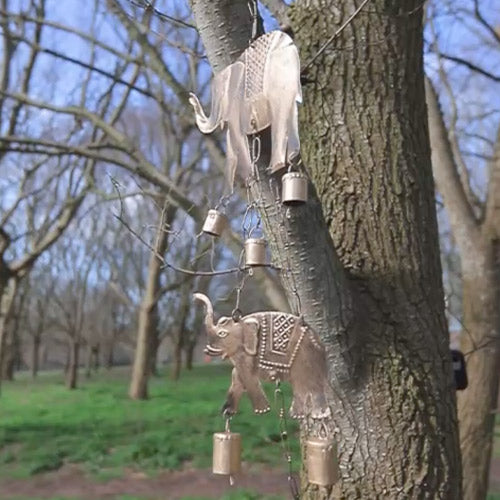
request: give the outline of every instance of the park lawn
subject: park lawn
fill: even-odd
[[[158,471],[185,467],[205,468],[211,465],[212,433],[223,430],[224,424],[219,412],[229,385],[231,366],[211,364],[195,367],[192,372],[184,372],[177,383],[161,376],[152,378],[150,386],[150,399],[146,401],[132,401],[127,396],[129,373],[128,369],[118,368],[109,372],[103,371],[89,380],[81,379],[81,387],[72,391],[66,390],[60,373],[41,374],[35,382],[22,373],[15,382],[4,383],[0,400],[0,476],[20,478],[59,468],[66,463],[80,463],[92,476],[103,480],[118,476],[131,469],[153,474]],[[251,463],[285,467],[279,439],[278,423],[275,408],[268,415],[258,416],[253,414],[248,399],[244,395],[239,413],[232,422],[232,431],[242,433],[243,447],[242,460]],[[299,458],[296,423],[290,422],[290,442],[297,467]],[[267,386],[269,401],[273,401],[272,387]],[[289,389],[285,388],[288,406],[291,402]],[[248,496],[229,497],[233,499],[253,498],[244,492]]]

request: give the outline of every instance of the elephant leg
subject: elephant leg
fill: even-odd
[[[306,407],[304,401],[299,392],[294,389],[293,392],[294,392],[289,412],[291,417],[297,419],[303,418],[306,413]]]
[[[260,380],[256,377],[254,377],[250,380],[244,382],[255,413],[267,413],[270,409],[269,402],[266,395],[263,390]]]
[[[271,128],[272,140],[272,152],[270,166],[271,172],[275,172],[286,166],[287,161],[298,154],[300,149],[298,133],[297,114],[296,103],[295,101],[287,106],[283,105],[272,110],[272,124]]]
[[[249,366],[243,364],[238,367],[239,378],[244,385],[244,387],[247,392],[252,404],[255,413],[267,413],[270,409],[269,401],[263,389],[256,370]]]
[[[241,381],[236,368],[233,368],[232,373],[232,381],[229,389],[226,396],[226,400],[221,410],[222,414],[225,416],[230,416],[235,414],[238,410],[239,402],[244,391],[245,391],[245,387]]]

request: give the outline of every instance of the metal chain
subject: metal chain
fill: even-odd
[[[252,20],[252,35],[250,43],[256,39],[257,38],[258,24],[258,9],[257,0],[249,0],[248,2],[248,6]]]
[[[288,469],[287,472],[287,478],[293,500],[300,500],[299,490],[295,476],[293,475],[292,458],[288,437],[288,432],[284,397],[279,380],[277,380],[274,395],[275,405],[278,409],[280,438]]]

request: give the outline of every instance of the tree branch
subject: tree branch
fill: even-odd
[[[283,31],[288,31],[290,24],[290,20],[288,16],[288,10],[289,6],[282,0],[261,0],[261,3],[267,7],[267,8],[276,19],[279,23],[280,27]]]
[[[500,240],[500,127],[498,128],[493,157],[489,164],[489,174],[488,191],[487,193],[484,226],[487,230],[491,231],[491,236]]]
[[[451,61],[466,67],[471,70],[481,75],[490,79],[495,82],[500,82],[500,75],[496,75],[482,68],[471,62],[460,57],[447,54],[440,51],[438,53],[441,58]]]
[[[454,160],[452,151],[439,103],[436,93],[430,80],[426,78],[425,82],[431,147],[431,158],[434,175],[437,187],[443,198],[445,207],[447,211],[454,236],[461,251],[461,255],[470,255],[474,253],[472,249],[479,235],[479,227],[471,206],[468,201]]]

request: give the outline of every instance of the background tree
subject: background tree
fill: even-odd
[[[430,78],[426,82],[426,93],[429,119],[433,169],[437,187],[445,208],[450,229],[459,251],[462,304],[461,321],[463,328],[461,343],[467,360],[469,388],[458,396],[458,411],[464,478],[464,499],[485,499],[487,494],[500,372],[500,245],[500,107],[497,96],[500,79],[495,73],[500,61],[500,37],[497,30],[498,14],[487,2],[474,1],[457,4],[430,2],[428,10],[428,62]],[[454,19],[454,30],[445,30],[445,23]]]

